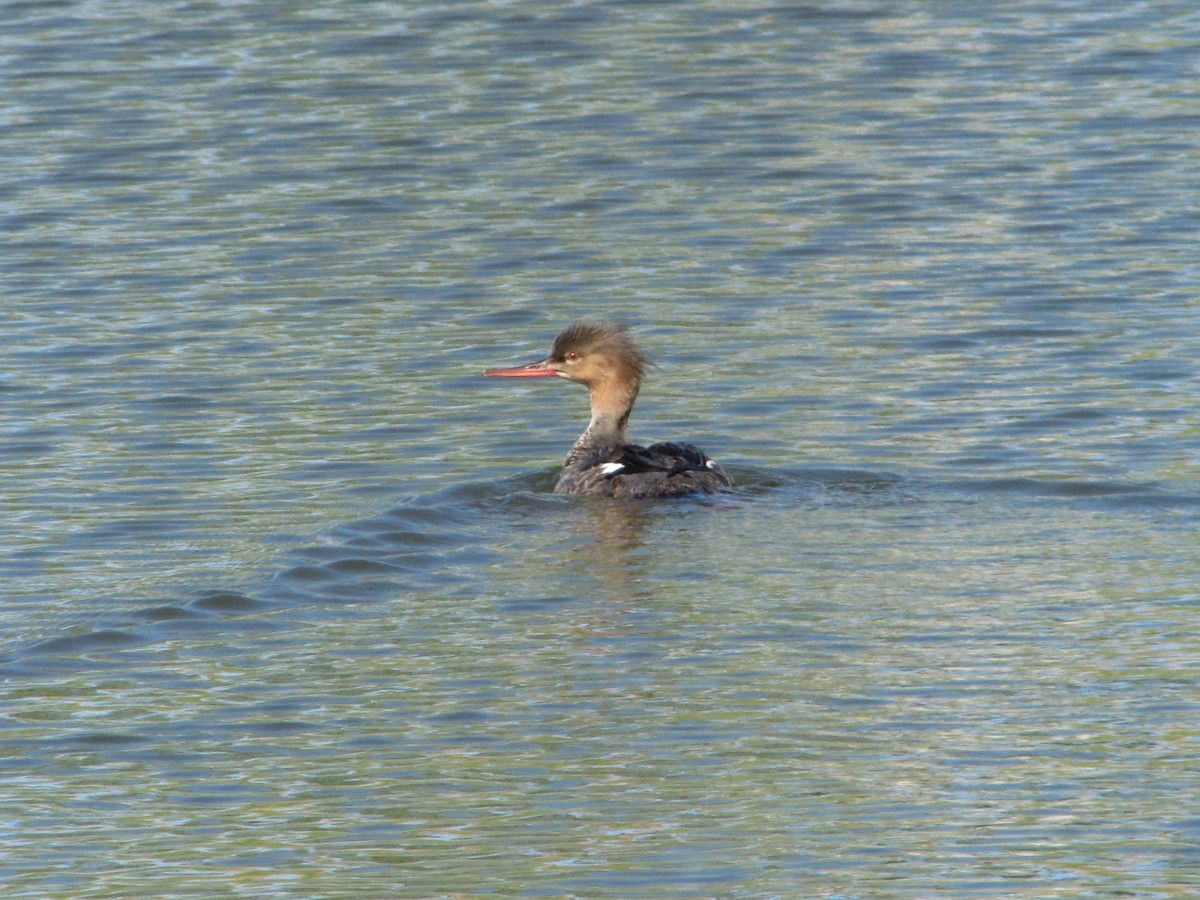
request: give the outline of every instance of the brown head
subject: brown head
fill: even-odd
[[[645,358],[629,336],[626,326],[618,324],[575,324],[557,335],[551,353],[543,360],[526,366],[485,370],[484,375],[496,377],[541,377],[558,376],[584,384],[591,388],[616,384],[632,386],[634,394],[640,385],[646,364]]]
[[[628,335],[626,326],[618,324],[585,324],[572,325],[557,336],[550,354],[544,360],[522,367],[485,370],[484,375],[496,377],[561,377],[586,385],[591,393],[593,421],[599,415],[614,421],[622,432],[638,392],[646,364],[646,359]]]

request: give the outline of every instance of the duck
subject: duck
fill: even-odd
[[[483,376],[509,378],[561,378],[584,385],[590,393],[590,422],[569,451],[553,490],[558,494],[640,499],[715,493],[733,488],[733,481],[728,472],[691,443],[663,442],[642,446],[631,441],[627,426],[649,362],[622,323],[582,323],[571,325],[556,336],[550,354],[540,361],[516,367],[486,369]]]

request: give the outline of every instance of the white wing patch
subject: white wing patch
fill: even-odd
[[[608,462],[600,465],[599,468],[605,477],[609,477],[618,473],[625,468],[624,464],[617,462]]]

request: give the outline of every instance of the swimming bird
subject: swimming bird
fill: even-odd
[[[521,367],[488,369],[482,374],[492,377],[528,378],[559,377],[585,385],[590,392],[591,416],[588,426],[570,449],[554,489],[555,493],[630,498],[666,497],[713,492],[732,487],[733,482],[727,472],[690,443],[663,442],[645,447],[632,443],[626,427],[643,378],[647,361],[622,324],[573,324],[557,336],[547,358]]]

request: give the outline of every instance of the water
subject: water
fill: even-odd
[[[1185,4],[1027,2],[989,9],[953,3],[750,6],[659,4],[6,4],[1,47],[2,498],[0,880],[6,897],[220,896],[939,897],[1183,897],[1200,890],[1195,531],[1200,510],[1195,333],[1199,14]],[[667,504],[607,504],[551,496],[554,470],[585,416],[583,393],[565,384],[485,382],[481,368],[534,359],[561,326],[587,316],[628,320],[657,363],[633,418],[636,437],[692,439],[730,468],[742,487],[732,496]]]

